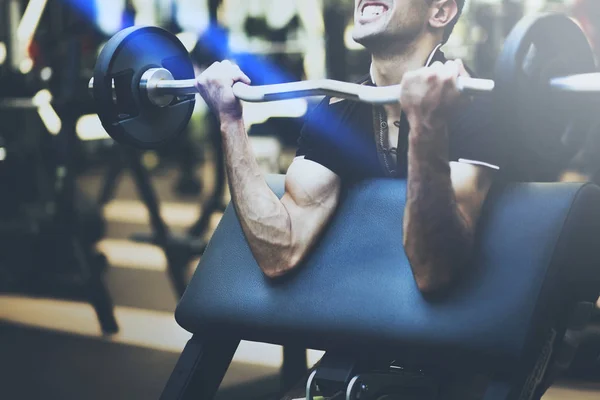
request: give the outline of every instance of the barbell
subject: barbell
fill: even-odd
[[[565,133],[575,129],[584,133],[588,119],[582,115],[592,115],[600,103],[600,73],[596,73],[593,54],[586,37],[576,23],[563,14],[544,14],[524,18],[516,26],[507,38],[497,62],[495,80],[462,77],[457,80],[457,89],[466,95],[488,97],[502,131],[516,134],[510,138],[520,137],[523,145],[532,146],[539,151],[552,153],[564,144]],[[118,142],[144,149],[156,148],[178,136],[189,122],[195,103],[196,90],[193,65],[186,49],[174,35],[158,27],[131,27],[120,32],[110,39],[101,51],[89,87],[93,95],[99,116],[108,134]],[[399,102],[402,86],[373,87],[331,80],[317,80],[258,86],[252,86],[238,82],[233,87],[235,97],[248,102],[264,102],[312,96],[329,96],[375,104],[386,104]]]

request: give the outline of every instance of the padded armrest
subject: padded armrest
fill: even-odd
[[[329,226],[311,255],[295,273],[286,279],[273,281],[263,275],[252,255],[232,206],[227,209],[176,311],[176,319],[183,328],[195,334],[235,333],[240,339],[281,344],[293,343],[324,350],[358,348],[405,355],[413,354],[420,360],[488,360],[498,370],[518,361],[529,343],[540,340],[539,334],[565,305],[579,299],[591,299],[598,294],[600,218],[600,188],[593,185],[567,184],[517,184],[495,190],[486,203],[479,228],[474,267],[455,289],[441,301],[431,302],[424,299],[416,286],[402,244],[402,223],[406,192],[405,181],[372,179],[349,189]],[[278,195],[283,195],[283,176],[269,177],[270,185]]]

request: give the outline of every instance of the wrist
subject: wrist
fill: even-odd
[[[411,132],[426,134],[435,134],[438,132],[445,132],[447,127],[447,123],[446,118],[439,116],[429,115],[425,115],[418,113],[407,113],[408,122],[411,128]]]
[[[219,116],[220,125],[220,129],[223,136],[227,136],[233,134],[235,134],[240,131],[245,131],[244,123],[242,119],[230,116]]]
[[[409,153],[418,160],[423,160],[430,162],[433,160],[447,161],[449,158],[449,141],[447,133],[447,129],[445,126],[441,126],[434,129],[430,127],[418,126],[413,129],[411,125],[411,131],[409,137]]]

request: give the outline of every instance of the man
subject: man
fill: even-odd
[[[356,0],[354,38],[372,53],[371,79],[379,86],[403,83],[400,103],[379,108],[335,99],[325,99],[311,117],[316,123],[308,122],[303,130],[298,154],[287,172],[285,193],[280,201],[269,189],[254,159],[243,122],[241,103],[234,97],[231,86],[238,81],[250,84],[250,80],[238,67],[227,61],[210,66],[197,80],[198,90],[219,117],[232,198],[251,249],[263,272],[270,278],[282,276],[296,268],[314,244],[336,208],[343,183],[366,177],[388,177],[407,178],[408,184],[404,225],[404,244],[419,288],[428,295],[448,287],[469,262],[477,219],[497,169],[497,156],[491,153],[490,144],[491,135],[485,121],[477,121],[471,106],[459,105],[461,97],[455,88],[455,80],[465,72],[460,62],[445,61],[439,46],[447,40],[464,4],[462,0]],[[362,161],[359,166],[345,148],[353,141],[357,143],[371,143],[370,148],[361,149]],[[342,119],[341,123],[321,123],[329,114]],[[366,128],[342,132],[334,131],[341,126]],[[329,132],[319,132],[318,125],[331,128]]]
[[[327,97],[310,116],[302,132],[298,152],[286,175],[285,192],[280,201],[269,189],[253,157],[242,119],[242,107],[230,88],[237,80],[250,85],[250,79],[236,66],[227,61],[213,65],[197,79],[197,89],[219,117],[233,203],[255,259],[266,276],[275,279],[295,269],[310,251],[338,205],[343,186],[368,178],[392,178],[407,179],[407,195],[404,213],[404,244],[418,288],[427,296],[435,295],[451,287],[469,265],[478,218],[483,204],[501,163],[499,155],[500,144],[496,143],[483,107],[462,98],[455,86],[456,78],[467,73],[460,61],[446,61],[440,47],[448,38],[464,6],[464,0],[355,0],[355,18],[354,39],[372,53],[371,75],[362,84],[384,86],[401,83],[403,88],[399,103],[380,107]]]

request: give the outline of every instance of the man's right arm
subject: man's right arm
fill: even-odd
[[[250,84],[249,79],[235,66],[230,63],[215,63],[196,80],[198,89],[213,111],[219,115],[225,160],[232,200],[237,212],[241,225],[254,256],[261,269],[267,276],[273,278],[281,276],[294,269],[310,250],[337,207],[341,184],[338,176],[320,164],[298,157],[294,161],[286,174],[285,193],[280,200],[268,186],[253,154],[242,118],[241,104],[233,95],[232,86],[234,82],[241,81]]]
[[[256,261],[266,275],[272,278],[281,276],[294,269],[307,254],[332,215],[338,203],[340,188],[340,181],[338,176],[319,164],[299,157],[294,160],[286,175],[284,195],[280,200],[268,186],[255,160],[242,121],[222,126],[223,144],[231,194],[240,222]]]

